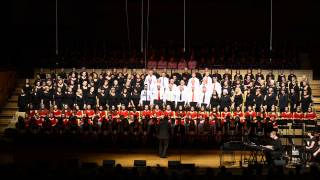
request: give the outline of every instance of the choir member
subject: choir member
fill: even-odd
[[[211,92],[208,90],[206,86],[202,86],[202,90],[201,90],[199,95],[200,99],[199,103],[198,101],[198,106],[202,107],[203,106],[207,109],[209,108],[211,96]]]
[[[261,89],[257,89],[256,92],[255,97],[254,95],[254,100],[255,106],[254,104],[255,110],[256,112],[260,112],[264,102],[264,97],[261,93]]]
[[[308,93],[307,91],[303,91],[303,95],[301,97],[301,108],[303,113],[307,112],[309,107],[312,105],[312,101],[311,97]]]
[[[214,107],[218,109],[220,108],[220,99],[216,91],[214,90],[213,89],[212,95],[210,101],[210,105],[212,109]]]
[[[140,97],[140,106],[150,105],[150,102],[152,97],[152,93],[148,88],[148,84],[145,84],[144,88],[141,92]]]
[[[304,114],[305,113],[301,112],[301,107],[299,106],[297,106],[297,108],[296,112],[293,112],[293,120],[296,122],[301,122],[304,118]]]
[[[236,88],[234,93],[233,100],[233,104],[234,110],[237,106],[238,107],[242,108],[243,101],[243,97],[242,92],[240,88]]]
[[[246,95],[245,98],[246,96],[245,101],[245,111],[248,111],[249,106],[253,107],[255,105],[254,102],[254,97],[253,93],[251,89],[247,89]]]
[[[168,105],[172,108],[175,108],[175,101],[176,97],[175,96],[176,94],[174,88],[172,84],[169,84],[168,88],[165,90],[163,100],[165,103],[167,107]]]
[[[27,107],[29,103],[28,97],[25,92],[24,89],[21,89],[21,92],[18,97],[18,109],[19,107],[18,111],[21,112],[25,112],[27,109]]]
[[[188,103],[190,107],[192,107],[196,108],[198,104],[199,100],[198,91],[195,87],[191,87],[188,94]]]
[[[229,91],[225,90],[224,89],[223,94],[220,99],[220,111],[224,111],[224,110],[226,107],[229,112],[231,105],[231,99],[229,95],[228,96],[228,92]]]
[[[256,76],[255,74],[255,78],[256,82],[260,77],[262,81],[263,79],[264,81],[264,75],[262,73],[261,69],[258,69],[257,72]]]
[[[175,94],[176,99],[175,100],[175,106],[176,108],[180,106],[185,107],[188,101],[188,92],[186,86],[183,85],[183,83],[178,86],[176,91]],[[184,82],[183,80],[180,82]]]
[[[188,85],[187,83],[188,88],[194,88],[192,87],[197,88],[200,86],[200,82],[198,78],[197,79],[196,74],[197,73],[193,72],[191,77],[188,81]]]
[[[288,94],[284,91],[286,90],[282,89],[279,95],[279,108],[281,113],[285,111],[285,109],[288,105],[289,99]]]
[[[268,112],[272,111],[271,110],[271,107],[275,105],[276,105],[276,98],[277,100],[276,95],[273,89],[273,88],[270,87],[268,90],[268,94],[265,96],[266,110]]]
[[[161,75],[162,76],[158,78],[157,82],[157,86],[160,85],[160,88],[166,90],[164,89],[168,88],[169,82],[169,80],[165,72],[162,72]]]

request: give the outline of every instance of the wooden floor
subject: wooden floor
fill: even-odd
[[[182,151],[180,157],[180,152],[177,150],[171,150],[167,158],[161,158],[157,155],[156,150],[151,150],[143,152],[136,151],[132,152],[125,150],[126,151],[112,152],[84,152],[80,153],[64,152],[49,153],[41,152],[30,152],[26,151],[17,153],[5,153],[0,155],[1,161],[6,162],[16,161],[25,162],[29,163],[33,161],[42,160],[53,162],[60,160],[69,159],[77,159],[81,162],[94,162],[101,166],[104,160],[115,160],[116,164],[120,164],[124,167],[133,167],[134,163],[134,160],[146,160],[147,166],[156,167],[156,166],[167,167],[168,165],[168,161],[180,161],[184,164],[195,164],[196,167],[203,167],[201,168],[210,167],[214,168],[216,167],[220,167],[220,157],[222,157],[224,162],[226,162],[221,165],[232,168],[240,168],[241,152],[236,152],[234,158],[232,159],[233,156],[229,154],[225,154],[222,156],[220,156],[220,151],[216,150],[203,150],[199,151],[195,150]],[[243,152],[244,155],[243,158],[248,157],[248,152]],[[229,163],[233,160],[237,163],[234,164]]]

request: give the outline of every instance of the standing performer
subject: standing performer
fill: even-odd
[[[159,148],[159,154],[160,158],[166,158],[168,146],[169,144],[169,132],[170,128],[169,126],[168,117],[164,117],[164,118],[160,120],[158,130]]]

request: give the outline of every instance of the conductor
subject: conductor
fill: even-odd
[[[166,158],[167,151],[169,142],[169,132],[170,128],[169,126],[168,117],[164,117],[162,120],[161,118],[159,124],[158,128],[158,132],[159,146],[159,154],[160,158]]]

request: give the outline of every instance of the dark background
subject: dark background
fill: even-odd
[[[140,49],[141,15],[141,0],[128,0],[130,46],[128,40],[126,22],[125,0],[110,0],[98,1],[86,0],[80,1],[58,0],[59,26],[59,51],[62,52],[70,47],[87,46],[108,50],[115,48],[120,48],[124,51],[129,51],[129,47],[136,49]],[[187,0],[187,50],[193,47],[208,46],[218,40],[229,41],[239,40],[268,42],[270,30],[270,0]],[[38,58],[55,56],[55,0],[12,0],[4,7],[9,18],[5,18],[4,37],[5,52],[2,64],[22,64],[36,62]],[[297,46],[307,47],[311,61],[318,64],[319,55],[319,27],[320,23],[319,18],[320,1],[273,0],[273,38],[275,42],[281,42],[285,40]],[[149,33],[149,47],[183,47],[183,0],[150,0]],[[146,10],[147,0],[145,0],[145,14]]]

